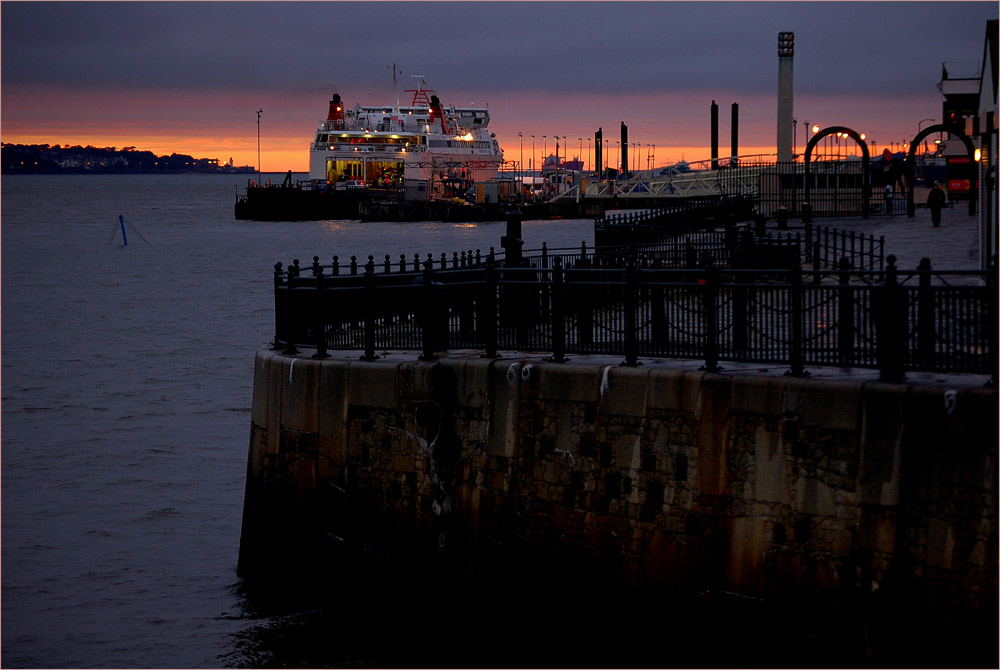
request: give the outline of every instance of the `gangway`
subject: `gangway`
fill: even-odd
[[[685,199],[699,197],[732,196],[754,197],[760,193],[760,177],[767,170],[774,171],[774,162],[743,162],[738,158],[738,164],[733,166],[717,161],[720,165],[718,169],[710,169],[711,160],[694,163],[691,168],[683,171],[673,168],[635,173],[626,179],[595,181],[591,178],[551,198],[551,202],[578,200],[582,197],[590,199]]]

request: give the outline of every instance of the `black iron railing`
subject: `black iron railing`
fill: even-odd
[[[467,254],[464,267],[460,257],[419,260],[419,272],[405,256],[395,265],[388,259],[378,269],[373,258],[361,269],[354,259],[347,274],[336,265],[308,268],[275,266],[275,345],[290,353],[298,346],[314,347],[319,358],[332,349],[364,351],[362,358],[370,360],[385,351],[414,350],[431,359],[442,350],[480,350],[489,357],[500,351],[548,352],[553,360],[562,361],[570,354],[623,355],[625,364],[637,365],[641,356],[703,359],[705,370],[718,370],[722,360],[787,365],[791,374],[804,375],[808,366],[846,366],[879,368],[883,380],[899,381],[907,370],[996,374],[996,273],[935,271],[926,263],[916,271],[899,271],[890,255],[885,271],[857,270],[846,258],[836,270],[718,268],[713,262],[699,268],[669,267],[660,258],[603,256],[583,253],[547,253],[526,258],[519,267],[502,267],[495,254]]]

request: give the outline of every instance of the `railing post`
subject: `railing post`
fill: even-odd
[[[875,311],[876,345],[880,375],[880,381],[896,383],[905,380],[904,367],[907,334],[908,328],[906,294],[904,289],[898,285],[896,259],[895,255],[888,255],[887,260],[888,266],[885,273],[885,282],[873,291],[873,307]]]
[[[274,271],[273,275],[274,289],[275,317],[275,332],[272,350],[277,350],[281,348],[282,335],[282,331],[287,329],[286,318],[286,299],[281,289],[283,282],[282,275],[283,277],[282,263],[278,262],[273,267]]]
[[[636,265],[636,259],[635,255],[629,255],[626,260],[624,305],[625,315],[625,361],[621,364],[633,367],[638,365],[637,309],[638,299],[638,275]]]
[[[997,256],[994,254],[987,278],[987,296],[988,346],[991,377],[986,386],[996,388],[998,381],[998,361],[1000,361],[1000,354],[997,350],[1000,315],[998,308],[1000,301],[998,297],[998,267]]]
[[[339,257],[334,254],[332,262],[332,274],[338,277],[340,268],[339,263]]]
[[[287,330],[286,345],[282,352],[283,354],[292,355],[299,353],[294,344],[296,338],[301,317],[297,312],[298,305],[294,303],[292,290],[294,281],[299,275],[299,259],[294,259],[292,265],[288,266],[286,281],[287,290],[286,297],[286,326]]]
[[[790,316],[791,320],[790,327],[790,370],[786,374],[796,377],[808,376],[808,373],[804,370],[803,337],[803,293],[802,270],[800,265],[796,260],[791,267],[791,290],[790,295],[791,303]]]
[[[748,290],[746,286],[734,284],[743,284],[750,275],[734,274],[733,279],[732,295],[733,311],[732,336],[734,352],[745,352],[748,344]]]
[[[328,312],[323,309],[324,301],[322,297],[324,289],[324,279],[322,267],[319,265],[318,256],[314,258],[314,265],[313,269],[316,279],[317,308],[312,311],[315,319],[316,339],[316,351],[311,358],[318,359],[328,358],[324,317]]]
[[[919,286],[917,294],[917,354],[922,364],[933,366],[935,350],[934,307],[934,296],[931,286],[931,263],[928,257],[923,257],[918,265],[919,277]]]
[[[360,360],[369,361],[373,361],[378,358],[375,354],[375,329],[374,325],[375,313],[374,278],[374,263],[370,261],[365,267],[364,282],[364,353]]]
[[[437,325],[434,321],[435,314],[432,287],[432,271],[433,261],[429,254],[422,273],[422,299],[421,310],[423,317],[422,337],[423,351],[419,359],[426,361],[435,360],[433,336]]]
[[[663,261],[658,257],[653,259],[653,269],[657,271],[654,275],[654,281],[649,290],[651,310],[651,334],[654,348],[658,348],[666,339],[666,325],[664,288],[661,284],[663,277],[662,269]]]
[[[850,285],[850,272],[851,268],[849,259],[842,257],[839,262],[838,316],[838,356],[841,363],[846,364],[854,361],[854,310],[855,306],[854,293]]]
[[[565,350],[566,346],[566,338],[563,291],[564,287],[564,273],[561,257],[556,257],[553,262],[551,296],[551,308],[552,348],[553,354],[550,360],[557,362],[566,362]]]
[[[703,290],[703,305],[705,340],[704,350],[705,354],[705,364],[699,369],[710,372],[715,372],[721,370],[718,361],[719,348],[718,343],[717,303],[718,293],[718,272],[709,257],[705,266]]]
[[[485,272],[484,293],[479,315],[479,322],[485,349],[484,357],[491,358],[498,358],[498,344],[497,340],[498,322],[498,290],[495,261],[492,255],[487,257]]]

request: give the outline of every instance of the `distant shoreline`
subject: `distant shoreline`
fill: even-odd
[[[184,173],[225,174],[257,174],[256,168],[248,165],[236,166],[231,158],[227,163],[220,163],[219,159],[195,158],[189,155],[173,153],[169,155],[158,156],[152,152],[138,149],[132,146],[122,148],[51,144],[37,144],[31,145],[3,143],[0,164],[0,174],[8,175],[19,174],[180,174]]]

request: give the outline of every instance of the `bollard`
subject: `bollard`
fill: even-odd
[[[351,256],[350,271],[350,275],[357,275],[357,260],[356,256]]]
[[[336,276],[339,275],[339,257],[334,254],[332,262],[332,274]]]

